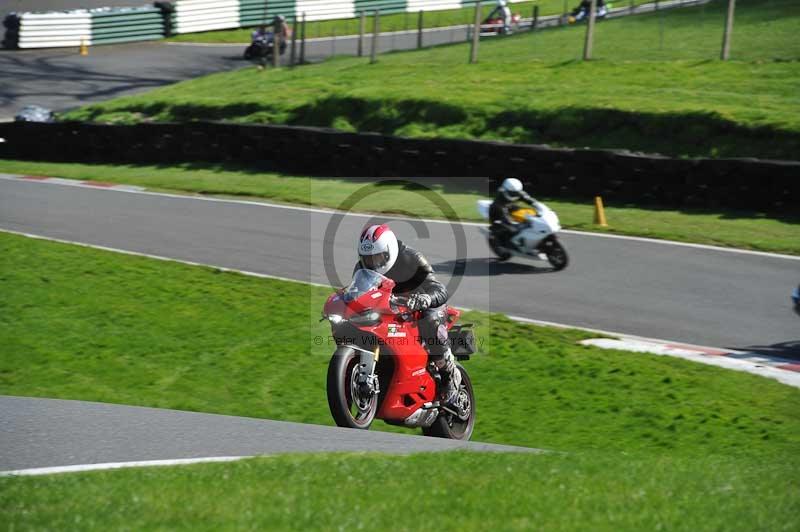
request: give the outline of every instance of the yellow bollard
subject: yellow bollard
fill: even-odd
[[[594,224],[604,227],[607,227],[608,225],[606,221],[602,199],[600,196],[595,196],[595,205]]]
[[[83,56],[87,56],[88,54],[88,45],[87,47],[85,38],[81,38],[79,50],[80,55]]]

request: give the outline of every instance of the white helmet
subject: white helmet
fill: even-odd
[[[361,264],[363,268],[373,270],[381,274],[386,274],[396,262],[399,252],[399,248],[397,239],[394,233],[386,224],[369,226],[362,232],[359,240],[358,249]]]
[[[514,201],[520,198],[523,190],[523,186],[520,180],[515,178],[506,178],[498,189],[509,201]]]
[[[497,5],[501,7],[506,7],[507,3],[507,1],[505,0],[497,0]]]

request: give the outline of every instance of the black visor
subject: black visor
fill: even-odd
[[[364,268],[372,270],[376,270],[382,267],[388,263],[390,256],[388,252],[385,252],[372,255],[361,255],[361,262]]]

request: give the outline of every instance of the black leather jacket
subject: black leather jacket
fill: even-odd
[[[448,296],[446,288],[442,283],[435,278],[432,266],[420,252],[410,247],[406,246],[403,242],[398,240],[399,251],[397,261],[385,275],[396,283],[393,293],[398,294],[423,293],[431,296],[432,300],[430,307],[435,308],[443,305],[447,302]],[[359,261],[355,266],[354,272],[362,267]]]
[[[503,193],[498,191],[492,204],[489,211],[489,215],[491,223],[500,222],[504,224],[515,224],[516,222],[511,218],[510,213],[513,209],[511,207],[515,205],[516,201],[508,200]],[[529,205],[533,205],[534,201],[525,191],[522,191],[519,200],[528,204]]]

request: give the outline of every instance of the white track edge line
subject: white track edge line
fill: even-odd
[[[68,184],[62,181],[68,178],[52,177],[44,180],[26,179],[24,175],[0,173],[0,179],[11,181],[68,186],[82,186],[94,190],[156,196],[221,203],[238,204],[325,214],[340,214],[346,216],[366,218],[382,217],[388,220],[419,221],[427,223],[450,224],[457,224],[474,227],[485,227],[487,223],[410,217],[378,213],[368,213],[348,212],[335,209],[312,207],[307,207],[263,201],[243,200],[203,196],[191,193],[179,194],[129,188],[131,185],[120,184],[112,187],[95,187],[85,183],[86,180],[75,179],[76,184]],[[706,250],[800,261],[800,256],[776,253],[685,242],[663,239],[564,229],[562,233],[585,237],[593,237],[617,239]]]
[[[253,456],[220,456],[218,457],[211,457],[138,461],[88,464],[35,468],[6,471],[0,471],[0,477],[25,476],[34,476],[67,473],[120,469],[138,467],[170,466],[196,464],[200,463],[231,462],[249,458]]]
[[[87,243],[69,240],[23,232],[0,227],[0,232],[18,235],[34,239],[50,241],[123,254],[133,256],[143,257],[161,261],[178,263],[186,265],[213,269],[224,272],[230,272],[252,277],[276,280],[328,288],[332,286],[324,284],[255,272],[224,267],[205,263],[201,263],[180,259],[134,251]]]

